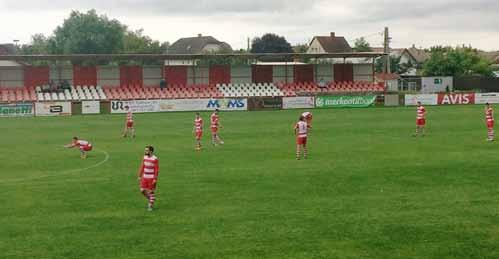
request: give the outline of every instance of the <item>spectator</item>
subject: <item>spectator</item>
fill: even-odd
[[[321,88],[325,88],[326,87],[326,83],[324,79],[325,78],[321,78],[319,81],[318,86]]]
[[[163,92],[163,90],[166,86],[167,85],[166,78],[165,80],[164,78],[160,80],[160,88]]]

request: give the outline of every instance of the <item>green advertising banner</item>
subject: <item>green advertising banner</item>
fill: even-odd
[[[376,97],[375,95],[367,95],[363,96],[319,96],[315,98],[315,107],[318,108],[347,107],[368,107],[374,104]]]
[[[15,117],[32,116],[34,115],[33,106],[30,102],[25,104],[0,104],[0,117]]]

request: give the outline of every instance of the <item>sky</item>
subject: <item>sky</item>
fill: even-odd
[[[122,1],[104,0],[36,0],[0,0],[0,43],[11,43],[16,39],[21,44],[29,43],[32,35],[38,33],[51,35],[56,27],[62,24],[72,10],[86,11],[93,8],[99,13],[118,20],[133,30],[144,29],[144,33],[155,40],[173,42],[182,37],[191,37],[200,34],[213,36],[219,40],[227,42],[235,49],[246,48],[248,38],[254,38],[270,32],[284,36],[292,45],[309,43],[314,36],[325,36],[333,32],[338,36],[344,36],[352,45],[356,38],[365,37],[372,46],[382,46],[384,27],[388,27],[392,38],[391,47],[396,48],[416,46],[425,48],[437,45],[446,45],[455,46],[463,44],[490,51],[499,51],[499,0],[426,0],[412,1],[380,0],[376,1],[360,0],[241,0],[126,0]]]

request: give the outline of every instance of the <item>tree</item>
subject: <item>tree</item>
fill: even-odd
[[[396,57],[390,56],[390,67],[391,73],[402,74],[406,73],[410,69],[413,67],[411,63],[400,63],[401,59],[401,57]],[[381,58],[376,59],[375,70],[377,73],[383,73],[384,71],[385,61],[385,57]]]
[[[72,11],[69,18],[65,19],[63,24],[55,29],[53,38],[55,47],[54,51],[58,54],[111,54],[122,53],[124,49],[124,39],[126,27],[115,19],[111,20],[103,15],[99,16],[95,10],[91,10],[86,13],[82,13],[77,11]]]
[[[143,54],[160,54],[164,52],[162,44],[158,41],[152,40],[150,37],[143,35],[143,29],[135,31],[127,31],[124,36],[124,53]]]
[[[31,42],[28,44],[22,45],[20,48],[20,53],[24,55],[46,54],[50,54],[51,52],[49,49],[51,44],[50,39],[45,36],[42,34],[36,34],[31,37]]]
[[[372,50],[372,48],[370,46],[369,41],[368,43],[364,37],[359,37],[361,38],[356,39],[354,44],[353,51],[356,52],[371,52]]]
[[[304,43],[302,44],[298,44],[294,46],[293,47],[293,52],[296,53],[307,53],[308,48],[308,44]]]
[[[494,75],[489,61],[479,56],[477,50],[470,47],[455,47],[457,48],[437,46],[430,49],[431,54],[429,59],[423,64],[423,76],[450,76],[457,77],[471,75],[479,75],[489,77],[493,77]]]
[[[254,38],[252,42],[251,53],[292,53],[293,49],[290,44],[285,38],[272,33],[267,33],[260,38],[258,37]]]

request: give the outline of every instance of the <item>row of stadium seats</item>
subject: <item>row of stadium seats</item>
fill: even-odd
[[[139,99],[180,99],[203,98],[220,98],[225,96],[214,86],[206,85],[181,86],[179,85],[172,85],[166,88],[162,89],[158,86],[151,86],[141,87],[137,85],[126,85],[119,87],[108,87],[104,88],[104,92],[109,99],[120,99],[124,100]]]
[[[278,96],[284,96],[284,93],[276,86],[272,83],[255,84],[255,83],[251,84],[247,83],[248,84],[232,84],[217,84],[217,89],[222,92],[224,97],[247,97],[260,96],[264,97],[271,96],[273,97]]]
[[[185,85],[171,85],[163,89],[158,86],[144,86],[137,84],[125,85],[117,87],[85,86],[72,86],[68,89],[50,93],[43,92],[41,87],[30,88],[0,89],[0,102],[44,101],[55,101],[102,100],[106,100],[119,99],[123,100],[142,99],[178,99],[201,98],[224,98],[263,96],[294,96],[306,93],[318,93],[322,92],[329,93],[379,93],[385,90],[383,84],[377,84],[369,82],[332,82],[321,87],[316,83],[259,83],[225,84],[207,85],[207,84],[184,86]]]
[[[30,102],[37,101],[37,97],[33,88],[18,88],[14,89],[0,89],[0,101],[3,102],[21,102],[26,101]]]
[[[322,86],[315,83],[291,83],[285,84],[283,83],[276,85],[281,89],[285,96],[295,96],[301,93],[318,93],[322,92],[327,93],[378,93],[386,91],[383,84],[377,84],[369,82],[332,82],[326,85]]]
[[[106,100],[108,99],[106,95],[100,86],[70,86],[70,89],[66,89],[62,92],[54,93],[56,92],[48,93],[42,93],[41,88],[37,86],[35,89],[37,93],[37,100],[40,101],[67,101],[67,100],[71,101],[75,100]]]

